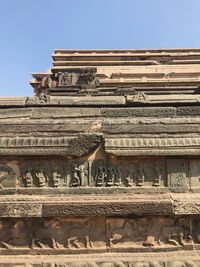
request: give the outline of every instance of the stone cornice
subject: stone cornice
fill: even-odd
[[[105,147],[106,152],[118,155],[130,156],[131,155],[188,155],[200,155],[200,138],[196,137],[192,138],[180,137],[166,137],[164,138],[106,138]]]
[[[198,194],[192,193],[168,193],[166,194],[149,194],[151,195],[138,194],[120,195],[114,194],[106,196],[100,195],[96,195],[94,200],[93,195],[86,195],[52,196],[44,195],[46,196],[39,196],[35,195],[34,197],[30,195],[0,196],[0,217],[34,217],[69,216],[121,216],[144,215],[161,215],[159,216],[168,215],[198,215],[200,211],[200,199]]]

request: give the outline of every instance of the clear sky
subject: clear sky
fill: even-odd
[[[30,96],[34,93],[28,82],[31,78],[31,72],[45,72],[51,65],[51,54],[55,48],[76,49],[98,49],[155,48],[195,48],[200,47],[200,0],[0,0],[0,75],[1,79],[0,88],[0,96]]]

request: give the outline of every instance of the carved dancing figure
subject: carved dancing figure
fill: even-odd
[[[135,167],[133,164],[133,168],[131,165],[128,166],[127,177],[125,178],[127,187],[132,187],[134,184],[136,180],[136,176]]]
[[[106,186],[113,186],[114,184],[115,179],[116,171],[114,167],[111,167],[108,171],[107,179],[106,182]]]
[[[106,169],[102,164],[102,162],[97,168],[95,180],[96,180],[96,186],[103,186],[107,179],[108,174]]]
[[[40,170],[35,173],[37,174],[35,174],[38,179],[39,188],[40,187],[46,187],[48,182],[48,178],[46,176],[44,172],[44,170]]]
[[[61,178],[61,174],[58,173],[58,171],[54,171],[52,175],[53,179],[53,186],[55,187],[59,187],[60,186]]]
[[[120,186],[121,184],[122,183],[120,173],[122,172],[119,172],[115,167],[115,174],[114,185],[116,186]]]
[[[88,186],[88,182],[87,178],[88,172],[86,169],[84,164],[81,164],[79,167],[79,175],[81,183],[81,186],[86,187],[84,186]]]
[[[138,167],[138,173],[137,182],[137,186],[142,187],[144,184],[145,176],[143,167],[141,162],[139,162]]]
[[[73,174],[71,182],[71,186],[73,187],[77,187],[81,186],[81,185],[80,170],[78,165],[76,164],[73,168]]]
[[[160,167],[158,162],[156,161],[154,164],[154,169],[155,175],[153,181],[153,186],[158,187],[160,186],[160,183],[162,175],[162,168]]]
[[[34,187],[34,181],[32,173],[32,169],[28,169],[26,173],[23,175],[23,179],[24,181],[25,187]]]

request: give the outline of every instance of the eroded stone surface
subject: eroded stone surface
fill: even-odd
[[[31,82],[36,96],[24,97],[0,98],[0,266],[53,267],[79,266],[106,267],[200,267],[200,216],[200,149],[199,126],[200,120],[199,97],[200,49],[176,49],[172,50],[113,50],[91,51],[55,50],[53,66],[47,73],[34,73]]]

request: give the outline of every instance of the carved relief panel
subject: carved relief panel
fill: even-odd
[[[161,187],[166,186],[166,170],[165,161],[161,160],[149,161],[150,160],[142,161],[137,160],[130,161],[120,160],[122,161],[103,160],[99,160],[94,162],[92,166],[92,174],[94,185],[99,186],[105,186],[109,187],[112,186],[117,187],[121,186],[126,187]]]
[[[191,223],[189,219],[179,219],[175,220],[171,218],[150,218],[146,218],[126,219],[115,219],[117,218],[107,219],[108,226],[109,244],[110,248],[120,248],[147,247],[156,248],[164,246],[183,246],[193,244],[192,232],[191,227]]]
[[[34,158],[30,159],[26,158],[19,158],[15,160],[0,161],[0,189],[13,188],[41,188],[52,188],[62,190],[73,188],[95,188],[95,191],[102,187],[107,189],[112,188],[125,188],[128,190],[144,190],[141,188],[155,190],[171,190],[177,192],[184,192],[188,190],[190,185],[193,187],[200,187],[200,160],[173,159],[157,158],[147,159],[125,158],[109,158],[106,156],[94,159],[86,158],[69,159],[67,158]]]
[[[152,218],[148,217],[122,218],[90,217],[72,217],[62,218],[58,217],[56,218],[27,218],[9,219],[5,218],[0,220],[0,254],[3,254],[5,250],[9,253],[9,251],[16,251],[10,253],[19,254],[21,249],[40,251],[41,254],[48,254],[50,250],[54,249],[57,254],[82,252],[107,251],[111,252],[120,249],[123,251],[138,251],[138,249],[146,251],[150,250],[164,250],[171,247],[174,250],[181,248],[187,250],[188,246],[194,246],[200,244],[199,231],[199,218],[192,219],[184,218],[156,217]]]
[[[32,161],[23,162],[21,166],[21,187],[41,187],[39,188],[50,187],[58,188],[67,187],[84,187],[89,185],[88,176],[88,163],[83,161],[65,161],[51,160],[47,161],[39,160]]]
[[[168,186],[172,188],[179,189],[183,189],[188,187],[188,183],[187,176],[186,176],[188,172],[186,162],[184,159],[171,159],[167,161],[168,175]]]

